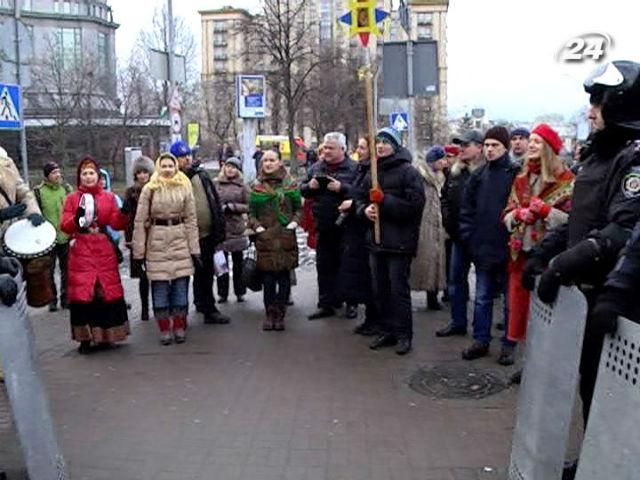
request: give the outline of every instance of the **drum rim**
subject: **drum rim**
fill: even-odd
[[[9,226],[2,236],[1,242],[3,250],[10,256],[20,259],[36,258],[48,255],[52,251],[56,244],[57,232],[54,226],[50,222],[46,222],[40,226],[50,225],[49,231],[54,233],[52,243],[46,248],[37,252],[29,253],[22,253],[16,251],[7,245],[6,240],[7,234],[11,228],[17,225],[25,225],[31,222],[27,219],[20,219]],[[33,228],[39,228],[39,226]]]

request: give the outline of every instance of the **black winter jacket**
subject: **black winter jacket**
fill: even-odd
[[[302,196],[306,198],[313,199],[312,210],[317,231],[330,230],[335,228],[335,223],[339,215],[338,207],[343,200],[350,198],[351,192],[351,186],[356,174],[356,163],[348,157],[347,157],[334,169],[330,168],[325,162],[316,162],[310,169],[306,181],[302,183],[300,188]],[[330,176],[341,182],[341,188],[339,192],[332,192],[325,188],[321,188],[316,190],[309,189],[309,182],[314,178],[319,176]]]
[[[207,173],[202,167],[196,166],[192,166],[183,173],[191,180],[196,174],[200,179],[206,192],[210,210],[211,210],[212,220],[212,228],[213,244],[216,246],[220,244],[225,240],[226,232],[225,220],[219,196],[213,182]]]
[[[460,210],[464,188],[471,174],[468,166],[465,165],[461,168],[455,167],[451,169],[441,192],[441,207],[443,226],[450,238],[454,241],[458,239]]]
[[[379,183],[384,195],[380,208],[381,243],[376,246],[373,241],[373,222],[369,222],[367,237],[372,251],[389,252],[407,254],[414,256],[416,252],[419,238],[419,233],[425,201],[423,179],[419,172],[411,165],[411,153],[404,148],[389,157],[378,159],[378,171]],[[371,187],[371,173],[368,172],[363,183],[363,187],[358,196],[358,215],[363,216],[365,208],[369,205],[368,193]]]
[[[487,163],[472,173],[464,190],[463,201],[460,212],[459,238],[471,254],[473,261],[477,268],[485,270],[500,268],[504,265],[508,257],[508,232],[502,220],[502,213],[506,205],[511,189],[514,178],[519,170],[519,166],[511,162],[508,152],[498,159]]]

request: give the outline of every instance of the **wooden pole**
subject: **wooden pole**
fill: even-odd
[[[365,53],[364,80],[366,104],[367,130],[369,137],[370,162],[371,166],[371,179],[372,189],[379,190],[377,160],[375,142],[375,132],[376,119],[373,118],[373,77],[371,69],[370,51],[365,46]],[[377,215],[374,224],[374,243],[379,244],[381,240],[381,235],[379,214],[380,214],[378,205],[376,204]]]

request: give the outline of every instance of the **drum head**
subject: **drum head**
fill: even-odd
[[[33,258],[47,253],[55,244],[57,234],[54,226],[50,223],[46,221],[37,227],[33,226],[28,219],[22,219],[12,224],[5,233],[3,240],[3,244],[10,253],[18,257],[29,258]]]

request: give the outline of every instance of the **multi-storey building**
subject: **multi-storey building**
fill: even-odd
[[[95,104],[104,116],[118,111],[115,102],[117,82],[116,75],[115,32],[119,25],[114,22],[111,9],[106,0],[0,0],[0,41],[3,54],[0,58],[0,78],[7,83],[17,83],[15,38],[15,26],[17,21],[20,44],[20,79],[23,87],[24,105],[23,110],[26,118],[42,118],[50,116],[51,111],[43,94],[44,90],[51,90],[53,86],[44,84],[56,81],[55,71],[71,71],[83,68],[85,74],[94,78],[92,93],[96,98]],[[21,8],[17,20],[14,1],[18,1]],[[52,72],[46,72],[48,66]]]

